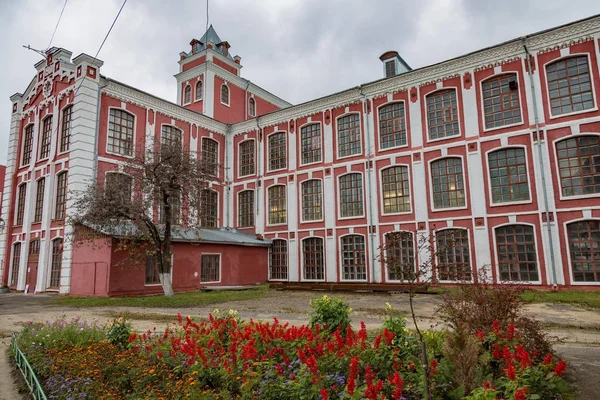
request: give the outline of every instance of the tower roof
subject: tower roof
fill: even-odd
[[[227,41],[222,41],[211,24],[209,28],[199,40],[193,40],[197,42],[196,52],[200,52],[205,50],[208,42],[213,43],[213,49],[224,55],[229,59],[233,61],[232,57],[228,51],[223,52],[223,47],[229,48],[230,46]],[[187,56],[193,55],[193,51],[189,53],[188,52]]]

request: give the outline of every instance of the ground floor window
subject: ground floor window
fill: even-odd
[[[206,254],[202,255],[201,262],[201,282],[205,283],[212,282],[220,282],[220,255]]]
[[[304,279],[309,280],[324,280],[324,253],[323,238],[307,238],[303,240],[303,259]]]
[[[500,280],[505,281],[539,281],[536,249],[533,226],[527,225],[520,225],[516,224],[496,228],[496,239],[498,259],[500,275]]]
[[[600,282],[600,221],[594,220],[582,221],[572,223],[567,225],[569,252],[570,250],[571,265],[573,272],[573,280],[576,282]]]
[[[468,231],[465,229],[446,229],[436,233],[436,251],[438,260],[437,271],[437,276],[438,280],[447,281],[471,281],[470,248],[469,249]]]
[[[58,288],[60,285],[60,280],[62,264],[62,259],[63,239],[56,239],[52,241],[52,257],[51,262],[50,285],[51,288]]]
[[[160,278],[159,261],[157,256],[150,256],[146,258],[146,265],[145,284],[147,285],[156,284],[160,284]]]
[[[342,260],[343,280],[366,280],[366,268],[365,245],[364,235],[349,235],[341,238],[341,248]]]
[[[21,247],[21,243],[16,243],[13,245],[12,262],[12,270],[11,277],[10,286],[16,286],[18,282],[18,278],[20,265]]]
[[[287,280],[288,276],[288,252],[287,241],[280,239],[274,239],[270,253],[270,279],[275,280]]]
[[[414,245],[413,234],[410,232],[390,232],[385,235],[385,252],[385,262],[388,273],[388,280],[397,281],[414,279],[415,266],[414,261]]]

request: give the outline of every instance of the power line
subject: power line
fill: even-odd
[[[50,49],[51,44],[56,33],[57,29],[59,25],[66,6],[68,1],[69,0],[65,0],[61,11],[55,27],[47,48]]]
[[[206,0],[206,26],[205,33],[208,29],[209,19],[209,0]]]
[[[96,61],[99,54],[110,34],[120,15],[124,7],[128,0],[124,0],[124,1],[118,12],[111,25],[106,35],[103,40],[94,57],[93,62],[95,62]],[[83,83],[84,79],[82,79],[79,85],[73,95],[77,95],[78,91]]]

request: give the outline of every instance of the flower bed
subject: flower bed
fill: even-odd
[[[126,341],[108,340],[104,328],[75,321],[62,320],[44,325],[34,324],[25,327],[15,338],[40,378],[49,399],[124,399],[160,398],[224,399],[237,398],[252,399],[421,399],[423,388],[422,367],[419,356],[419,343],[400,321],[394,330],[385,328],[374,334],[368,332],[362,323],[360,329],[330,334],[317,325],[313,328],[283,324],[276,319],[272,322],[240,321],[234,312],[199,321],[180,317],[174,326],[162,332],[150,331],[143,334],[131,334]],[[431,378],[433,398],[505,399],[552,399],[569,398],[569,389],[562,377],[566,365],[553,356],[526,350],[514,326],[502,327],[496,323],[486,332],[469,335],[459,329],[452,332],[427,332],[425,336],[430,357],[427,367]],[[474,354],[475,362],[464,362],[465,354]],[[121,320],[109,328],[113,334],[115,325],[121,329],[126,323]]]

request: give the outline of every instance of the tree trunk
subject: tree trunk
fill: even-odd
[[[171,269],[169,272],[165,273],[159,273],[159,277],[165,296],[169,297],[174,295],[174,292],[172,287],[171,276]]]

